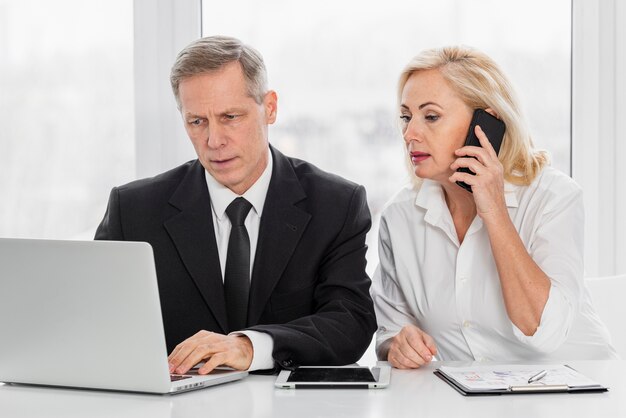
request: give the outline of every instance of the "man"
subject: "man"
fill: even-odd
[[[171,71],[171,84],[186,129],[199,158],[150,179],[141,180],[112,189],[107,211],[96,233],[96,239],[145,241],[153,245],[171,373],[185,373],[199,361],[207,361],[198,372],[204,375],[220,364],[241,370],[292,368],[302,365],[345,364],[357,361],[366,349],[375,330],[375,318],[369,291],[370,281],[365,272],[365,240],[371,221],[363,187],[322,171],[303,161],[286,157],[268,143],[268,126],[277,119],[277,94],[266,87],[266,70],[261,56],[253,49],[229,37],[207,37],[193,42],[179,54]]]

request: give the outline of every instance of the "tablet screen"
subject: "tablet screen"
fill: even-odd
[[[333,368],[299,368],[291,372],[286,382],[376,382],[376,381],[369,368],[365,367]]]

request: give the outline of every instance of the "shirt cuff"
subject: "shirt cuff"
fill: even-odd
[[[248,371],[271,369],[274,367],[274,360],[272,356],[274,343],[272,337],[268,334],[256,331],[245,330],[247,331],[239,331],[228,334],[238,336],[245,335],[250,339],[253,349],[253,358]]]

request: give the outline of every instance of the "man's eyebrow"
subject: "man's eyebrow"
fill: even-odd
[[[221,116],[228,114],[234,114],[232,113],[241,114],[246,113],[246,109],[242,107],[230,107],[232,108],[227,108],[217,113]],[[205,116],[191,112],[187,111],[183,114],[185,118],[205,118]]]
[[[240,113],[244,113],[245,111],[245,109],[240,107],[233,107],[225,109],[219,113],[222,115],[225,114]]]

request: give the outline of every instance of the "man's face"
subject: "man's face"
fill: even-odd
[[[195,75],[182,80],[179,85],[179,97],[184,125],[202,165],[217,181],[237,194],[241,195],[251,187],[261,175],[268,163],[268,143],[267,126],[276,120],[277,99],[276,92],[268,91],[259,105],[249,94],[240,64],[234,61],[213,72]]]

